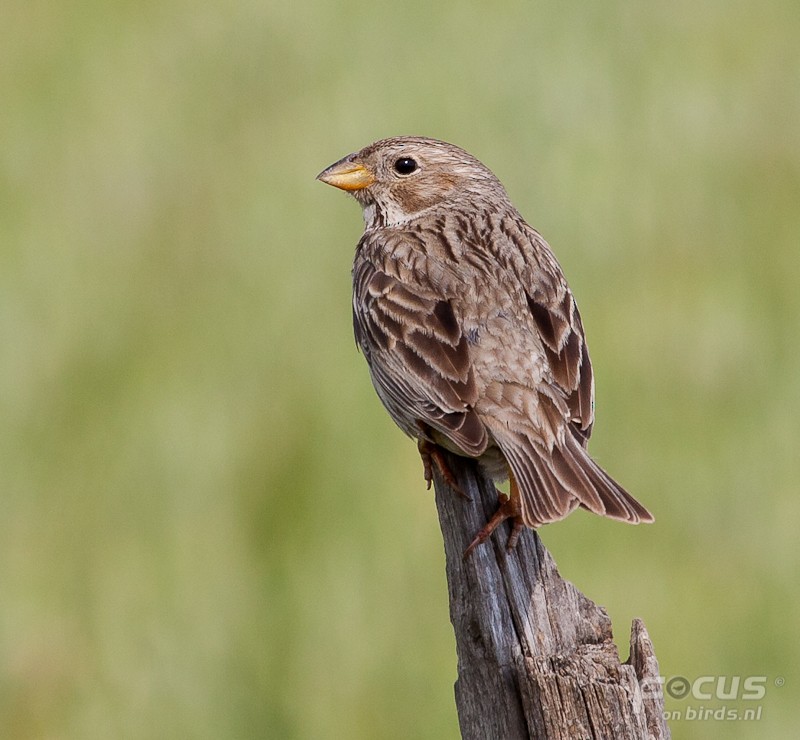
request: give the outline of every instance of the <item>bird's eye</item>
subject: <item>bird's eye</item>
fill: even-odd
[[[397,173],[403,175],[407,175],[412,173],[418,169],[417,163],[413,158],[403,157],[396,160],[394,164],[394,168]]]

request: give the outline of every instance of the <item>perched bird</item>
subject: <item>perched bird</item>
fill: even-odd
[[[594,421],[594,380],[580,315],[571,291],[547,242],[520,216],[497,177],[477,159],[454,145],[420,136],[383,139],[341,159],[318,175],[320,181],[351,193],[363,208],[365,231],[357,246],[353,270],[353,317],[356,340],[367,360],[375,390],[397,425],[418,443],[429,487],[434,463],[448,482],[457,487],[441,449],[476,460],[491,479],[510,482],[510,496],[500,496],[500,508],[467,549],[465,556],[505,519],[514,519],[508,549],[513,548],[524,525],[532,528],[561,519],[580,506],[600,515],[632,523],[653,521],[652,515],[617,483],[585,451]]]

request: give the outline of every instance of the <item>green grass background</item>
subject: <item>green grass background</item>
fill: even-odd
[[[664,676],[768,676],[760,722],[674,722],[673,738],[795,737],[800,656],[798,584],[800,166],[800,6],[790,0],[647,3],[483,2],[328,3],[143,1],[3,4],[0,52],[0,738],[452,738],[458,735],[452,687],[456,672],[440,531],[414,446],[394,428],[375,397],[351,336],[349,269],[362,222],[356,203],[313,179],[329,163],[379,137],[415,133],[454,141],[493,167],[522,212],[552,243],[581,305],[596,370],[598,403],[592,452],[658,516],[655,526],[634,528],[580,514],[542,532],[564,575],[610,611],[624,658],[631,617],[646,619]],[[669,700],[672,711],[705,703]]]

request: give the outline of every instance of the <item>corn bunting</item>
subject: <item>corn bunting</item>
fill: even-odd
[[[533,528],[563,518],[579,505],[597,514],[632,523],[653,521],[652,515],[605,472],[586,452],[595,416],[593,375],[581,320],[573,295],[547,242],[520,216],[499,180],[482,163],[455,145],[422,137],[398,137],[378,141],[326,168],[317,179],[351,193],[363,208],[365,231],[357,246],[353,271],[353,317],[356,340],[368,363],[374,388],[396,424],[418,443],[429,487],[434,463],[452,486],[458,488],[442,450],[476,459],[487,475],[497,481],[510,480],[510,496],[500,496],[499,510],[468,547],[465,556],[506,518],[514,520],[508,548],[513,549],[523,525]]]

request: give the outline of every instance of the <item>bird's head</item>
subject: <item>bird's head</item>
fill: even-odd
[[[437,140],[420,137],[396,137],[379,141],[343,158],[320,173],[316,179],[351,193],[363,207],[366,227],[402,224],[427,210],[456,199],[478,199],[490,195],[495,199],[507,199],[504,189],[492,172],[476,159],[459,147]]]

